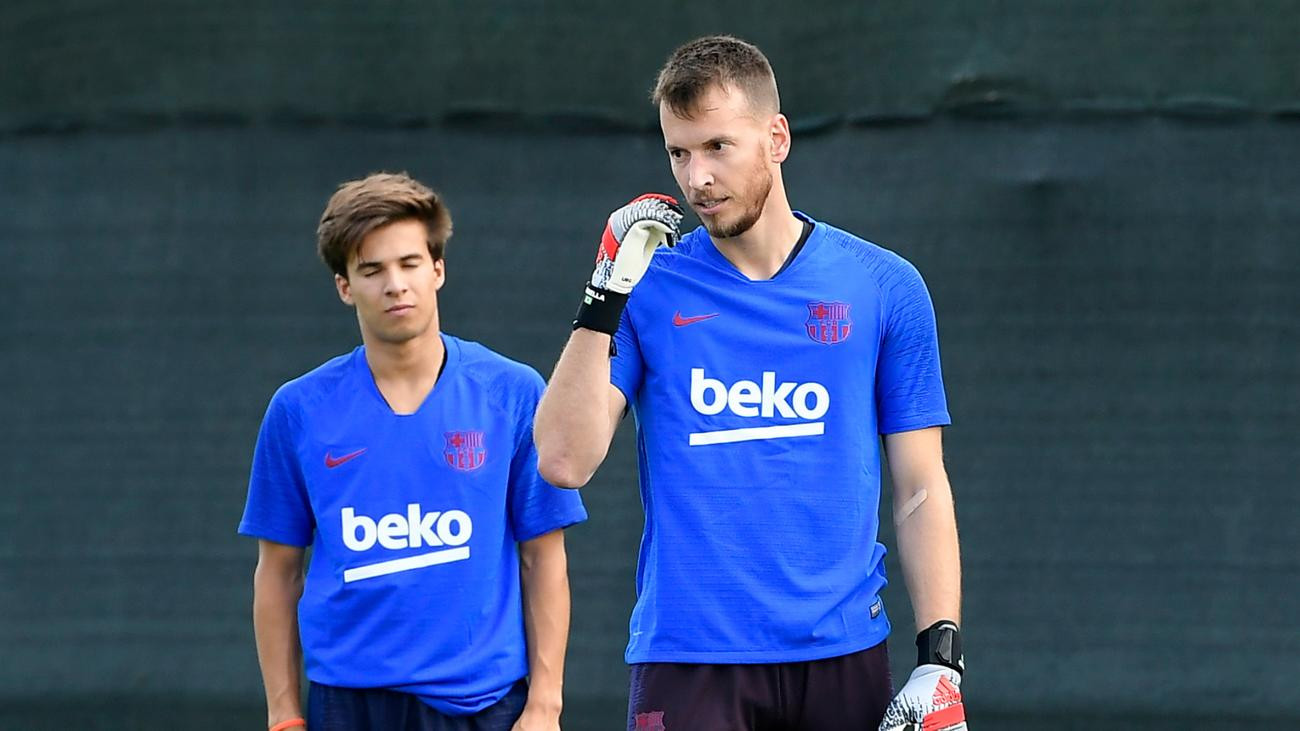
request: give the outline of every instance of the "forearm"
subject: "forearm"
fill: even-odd
[[[527,704],[535,709],[558,715],[562,706],[563,673],[570,622],[570,593],[567,574],[567,563],[561,533],[536,539],[545,542],[544,548],[530,555],[524,554],[521,566],[524,614],[529,664],[529,692]]]
[[[268,726],[281,721],[302,716],[299,681],[302,661],[297,619],[297,604],[302,592],[301,575],[296,580],[279,576],[270,576],[259,570],[255,577],[253,616],[257,649],[267,700]]]
[[[900,516],[896,531],[901,565],[913,608],[918,632],[943,618],[960,623],[961,579],[959,546],[951,488],[945,475],[937,475],[927,485],[919,485],[906,492],[916,496],[924,489],[924,498],[909,514]]]
[[[556,366],[536,413],[534,433],[541,473],[548,482],[561,487],[580,487],[586,483],[606,456],[613,432],[610,416],[610,336],[582,328],[573,332]]]

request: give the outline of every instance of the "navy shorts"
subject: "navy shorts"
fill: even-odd
[[[632,665],[627,730],[637,731],[876,731],[893,694],[886,643],[882,642],[872,648],[847,655],[820,660],[770,664],[707,664],[647,663]]]
[[[364,689],[344,688],[311,683],[308,695],[308,730],[313,731],[509,731],[522,712],[527,696],[527,684],[520,679],[501,700],[476,714],[458,717],[445,715],[423,702],[415,695],[382,689]]]

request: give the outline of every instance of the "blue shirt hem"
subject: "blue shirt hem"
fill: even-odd
[[[271,541],[282,544],[303,548],[308,547],[313,542],[310,535],[304,540],[298,535],[290,531],[270,529],[243,520],[239,525],[237,532],[241,535]]]
[[[799,662],[824,659],[846,655],[873,647],[887,639],[891,627],[884,621],[880,629],[865,636],[830,645],[794,649],[739,651],[705,651],[665,650],[628,652],[624,658],[628,664],[671,662],[707,664],[760,664],[784,662]]]
[[[515,537],[516,542],[524,542],[558,530],[566,529],[572,526],[586,521],[588,517],[585,511],[578,514],[570,514],[554,522],[527,534],[521,535]]]
[[[948,426],[952,423],[947,411],[929,413],[898,420],[887,424],[883,423],[879,425],[880,434],[892,434],[939,426]]]

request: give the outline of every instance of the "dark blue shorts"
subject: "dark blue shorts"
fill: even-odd
[[[522,712],[527,696],[527,684],[520,679],[500,701],[474,715],[459,717],[442,714],[413,695],[389,690],[342,688],[311,683],[308,695],[308,730],[313,731],[509,731]]]
[[[812,661],[768,664],[707,664],[647,663],[632,665],[627,730],[635,731],[873,731],[877,729],[893,693],[886,643],[882,642],[872,648],[847,655]]]

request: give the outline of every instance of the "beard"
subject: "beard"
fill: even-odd
[[[763,212],[773,184],[773,178],[771,172],[760,155],[756,165],[748,177],[751,182],[741,194],[732,197],[732,201],[741,206],[741,211],[735,219],[725,221],[715,218],[712,222],[701,220],[709,234],[715,238],[731,238],[744,234],[756,224]]]

